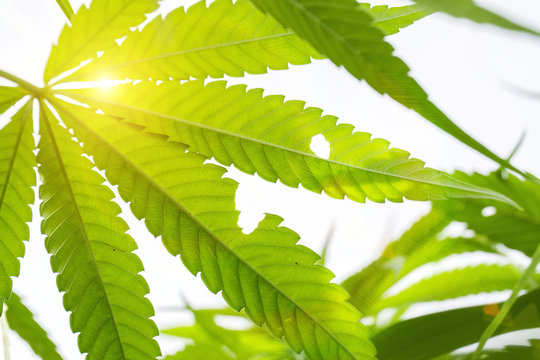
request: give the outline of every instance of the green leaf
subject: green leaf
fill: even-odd
[[[443,230],[450,224],[451,219],[441,208],[433,208],[430,212],[415,223],[397,240],[387,246],[380,257],[362,270],[346,279],[342,284],[351,295],[350,302],[366,315],[372,313],[375,303],[379,301],[385,291],[410,272],[422,265],[442,259],[450,255],[473,251],[494,252],[493,248],[480,239],[476,238],[438,238]]]
[[[246,73],[255,74],[266,73],[268,69],[287,69],[289,64],[308,64],[312,57],[320,57],[315,50],[292,32],[283,28],[272,18],[259,11],[248,0],[240,0],[233,4],[231,0],[216,0],[207,9],[205,1],[198,2],[186,11],[181,7],[169,13],[165,19],[158,17],[145,26],[143,30],[130,33],[121,45],[109,50],[100,58],[82,68],[64,81],[83,80],[93,80],[98,76],[108,78],[123,79],[127,77],[133,79],[181,79],[214,77],[219,79],[225,75],[241,77]]]
[[[532,30],[508,20],[502,16],[481,7],[477,6],[473,0],[454,0],[450,1],[446,0],[413,0],[417,3],[430,8],[435,11],[444,12],[452,16],[460,18],[466,18],[478,23],[482,23],[491,24],[503,28],[511,30],[520,31],[535,35],[540,35],[537,31]]]
[[[529,339],[530,346],[523,346],[513,345],[507,346],[502,349],[485,351],[482,354],[482,360],[538,360],[540,357],[540,339]],[[472,354],[467,354],[465,355],[451,355],[437,360],[472,360]]]
[[[365,80],[374,89],[381,94],[387,94],[402,105],[413,110],[444,131],[494,161],[515,171],[520,172],[470,136],[454,123],[428,99],[427,94],[415,80],[408,75],[409,68],[402,60],[393,55],[394,48],[384,40],[384,34],[373,23],[372,17],[360,7],[355,0],[250,0],[264,11],[272,15],[283,25],[292,29],[302,38],[309,42],[318,51],[337,65],[342,66],[359,80]]]
[[[10,297],[6,302],[7,307],[5,315],[10,328],[14,331],[27,343],[28,343],[36,355],[40,356],[44,360],[61,360],[62,358],[56,349],[56,345],[50,340],[45,330],[34,320],[32,312],[23,304],[20,297],[13,292]]]
[[[473,355],[473,360],[477,360],[481,357],[481,353],[486,343],[489,339],[496,332],[497,328],[501,325],[517,299],[519,294],[533,279],[535,275],[537,267],[540,261],[540,242],[532,257],[530,264],[525,270],[520,278],[513,287],[511,295],[506,301],[500,311],[493,320],[486,330],[485,330],[480,339],[477,347]]]
[[[145,20],[145,14],[154,11],[157,7],[157,0],[93,0],[89,9],[83,4],[71,20],[73,26],[65,25],[56,45],[52,49],[45,68],[44,77],[45,83],[67,71],[77,66],[83,61],[95,57],[98,51],[104,51],[115,45],[115,40],[122,37],[129,31],[129,27],[136,26]]]
[[[23,240],[29,240],[29,229],[27,224],[32,218],[32,213],[29,205],[34,203],[34,192],[31,187],[35,185],[36,176],[33,168],[36,164],[35,156],[32,152],[34,148],[34,141],[32,133],[32,102],[30,101],[15,114],[7,125],[0,130],[0,309],[4,299],[8,299],[12,290],[12,282],[11,277],[19,275],[20,266],[18,258],[23,257],[25,250]]]
[[[138,273],[143,271],[142,263],[133,252],[136,248],[134,240],[124,232],[129,228],[118,216],[120,209],[112,200],[114,194],[103,184],[103,178],[92,169],[93,165],[88,159],[82,156],[82,150],[65,128],[57,124],[51,113],[41,104],[41,138],[38,158],[43,184],[40,188],[40,196],[42,200],[41,213],[43,217],[42,232],[47,235],[45,243],[48,252],[52,255],[51,264],[53,271],[58,273],[57,284],[60,291],[65,292],[63,300],[65,309],[72,312],[70,322],[72,330],[79,333],[78,342],[80,351],[88,354],[88,359],[154,359],[161,354],[158,345],[152,338],[158,335],[157,326],[148,318],[154,315],[153,306],[144,296],[150,291],[146,282]]]
[[[359,4],[359,8],[369,13],[373,19],[372,24],[380,30],[386,35],[390,35],[398,33],[403,28],[413,24],[414,22],[423,18],[433,13],[434,11],[427,8],[428,7],[417,5],[412,5],[397,7],[390,7],[387,5],[371,6],[370,4],[364,3]]]
[[[304,351],[312,360],[333,359],[374,359],[374,350],[369,340],[366,328],[359,321],[360,315],[354,307],[346,302],[348,295],[339,285],[328,283],[335,276],[325,267],[314,265],[319,256],[304,246],[297,245],[298,235],[291,230],[280,226],[282,219],[275,215],[268,215],[250,235],[243,234],[237,224],[238,216],[234,201],[237,184],[229,179],[221,179],[226,169],[210,164],[204,165],[205,157],[186,151],[186,147],[178,143],[168,142],[163,136],[144,133],[122,122],[73,105],[67,105],[71,112],[60,109],[61,118],[71,127],[99,168],[106,169],[106,175],[111,183],[119,185],[119,192],[123,199],[129,202],[134,215],[145,222],[151,233],[162,238],[164,245],[171,254],[180,255],[185,266],[194,274],[200,273],[207,287],[214,293],[221,291],[225,300],[237,311],[244,309],[249,318],[259,325],[266,324],[266,328],[275,336],[285,339],[295,352]]]
[[[333,198],[342,198],[346,196],[355,201],[363,202],[367,199],[378,202],[390,201],[401,202],[405,198],[415,200],[441,199],[449,197],[474,196],[498,198],[497,194],[456,181],[444,173],[424,167],[424,162],[410,157],[406,151],[390,148],[388,141],[381,139],[371,139],[371,134],[355,132],[353,126],[348,124],[336,124],[337,118],[333,116],[322,116],[322,110],[315,108],[305,108],[302,101],[289,101],[284,103],[282,96],[271,96],[263,97],[261,89],[246,90],[246,86],[237,85],[227,88],[224,80],[205,85],[201,80],[187,82],[182,85],[175,81],[167,81],[156,87],[155,83],[143,82],[135,86],[130,84],[114,87],[105,99],[99,89],[76,90],[65,93],[101,109],[111,116],[126,118],[129,122],[147,127],[150,132],[169,136],[171,140],[190,145],[191,150],[215,159],[225,165],[233,164],[239,169],[250,174],[256,173],[264,179],[275,182],[279,179],[283,184],[296,188],[301,184],[304,188],[319,193],[323,191]],[[330,144],[330,159],[318,158],[310,148],[311,138],[322,133]]]
[[[384,298],[375,304],[374,312],[390,307],[406,307],[416,302],[439,301],[484,292],[500,291],[512,288],[516,282],[520,279],[522,272],[514,266],[510,265],[479,265],[462,268],[440,273],[421,280],[402,291],[394,295]]]
[[[269,360],[292,360],[296,359],[295,355],[281,342],[270,335],[262,329],[253,327],[243,330],[232,330],[221,327],[216,322],[216,316],[221,315],[244,318],[239,313],[222,309],[212,309],[196,310],[190,309],[194,315],[195,321],[192,326],[184,326],[163,330],[162,333],[190,340],[194,343],[169,359],[187,359],[200,358],[199,354],[203,355],[206,351],[207,355],[206,359],[210,358],[221,359],[237,359],[248,360],[252,359]],[[209,355],[212,350],[216,355]]]
[[[69,0],[56,0],[56,1],[58,5],[61,9],[65,15],[68,20],[72,20],[70,19],[74,16],[74,12],[69,2]]]
[[[11,107],[17,102],[23,98],[27,94],[21,87],[0,86],[0,114],[4,113],[5,111]]]
[[[493,201],[476,199],[463,199],[440,202],[436,202],[434,206],[444,208],[451,219],[465,222],[470,229],[485,236],[494,243],[501,243],[508,247],[522,251],[528,256],[532,256],[540,239],[540,184],[529,180],[521,180],[514,176],[497,172],[487,175],[475,174],[469,175],[458,172],[453,175],[463,181],[501,193],[519,205],[522,209],[518,210],[514,207]],[[487,212],[491,210],[494,214]]]
[[[378,350],[378,360],[427,360],[447,353],[470,344],[476,343],[502,305],[503,304],[490,304],[485,306],[478,306],[441,312],[423,316],[400,322],[382,331],[374,336],[373,340]],[[496,334],[500,334],[525,329],[540,327],[540,288],[519,297],[515,304]]]

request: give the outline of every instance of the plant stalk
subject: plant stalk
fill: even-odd
[[[477,347],[473,355],[472,360],[478,360],[487,341],[495,332],[507,315],[517,298],[519,293],[534,274],[537,266],[540,261],[540,243],[536,249],[532,257],[530,264],[513,288],[512,293],[508,300],[505,302],[500,311],[485,330],[480,339]]]
[[[4,308],[4,312],[0,318],[0,323],[2,335],[3,344],[4,356],[4,360],[11,360],[9,348],[8,327],[7,320],[5,314],[6,307],[3,303],[2,305]]]
[[[29,92],[37,98],[38,98],[42,97],[44,93],[44,89],[38,87],[12,74],[7,72],[0,69],[0,77],[2,77],[11,81],[15,83]]]

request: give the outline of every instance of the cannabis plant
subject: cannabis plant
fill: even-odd
[[[433,103],[385,38],[437,10],[531,35],[539,34],[475,5],[472,1],[416,0],[418,4],[394,8],[357,3],[353,0],[217,0],[175,10],[146,22],[146,16],[158,8],[158,0],[96,0],[74,14],[68,0],[57,1],[69,20],[51,51],[44,73],[45,85],[42,89],[0,69],[0,75],[15,85],[0,87],[0,112],[15,106],[17,111],[0,131],[0,294],[8,323],[44,359],[61,359],[54,345],[12,288],[12,278],[18,275],[34,201],[33,187],[39,182],[41,228],[60,292],[81,352],[89,359],[154,359],[161,355],[146,280],[140,275],[144,265],[134,253],[137,239],[130,237],[111,189],[105,185],[103,175],[155,237],[160,237],[167,252],[176,257],[214,293],[220,292],[231,309],[191,309],[197,322],[163,331],[192,341],[183,350],[167,359],[291,359],[330,360],[479,358],[486,340],[496,334],[540,327],[536,265],[540,259],[540,186],[535,176],[510,164],[462,130]],[[225,177],[227,165],[263,179],[359,202],[432,201],[432,211],[386,248],[377,260],[339,285],[315,252],[297,243],[300,236],[281,225],[283,218],[269,213],[249,235],[239,227],[235,198],[237,182]],[[500,170],[490,175],[456,173],[451,175],[427,167],[404,150],[389,148],[389,142],[359,131],[316,108],[241,85],[229,86],[222,78],[258,74],[326,58],[459,140],[499,164]],[[505,258],[509,247],[531,258],[526,270],[512,264],[470,265],[432,275],[400,291],[391,291],[397,282],[423,266],[457,254],[477,251]],[[512,288],[508,302],[438,312],[410,319],[402,317],[412,304]],[[488,359],[522,359],[538,357],[538,339],[529,345],[482,353]],[[242,331],[223,328],[214,320],[218,315],[245,316],[255,325]],[[453,221],[465,222],[474,236],[448,237],[446,230]],[[322,135],[331,148],[328,158],[316,155],[309,146],[314,138]],[[123,82],[107,94],[85,82],[105,78]],[[454,349],[480,342],[473,354],[454,354]],[[380,313],[393,308],[393,316],[381,322]]]

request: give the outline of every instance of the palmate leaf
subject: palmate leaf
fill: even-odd
[[[34,192],[31,187],[35,185],[35,173],[33,167],[37,164],[33,153],[34,143],[32,132],[32,101],[25,105],[14,115],[9,123],[0,130],[0,314],[3,300],[9,298],[12,290],[12,282],[11,277],[19,275],[20,266],[18,258],[22,257],[25,251],[23,241],[29,239],[29,229],[27,223],[31,221],[32,215],[29,205],[34,203]]]
[[[167,141],[164,137],[144,133],[112,118],[72,105],[68,113],[58,105],[62,119],[72,128],[87,152],[93,155],[96,165],[106,170],[106,176],[112,184],[119,184],[119,194],[128,202],[136,218],[143,219],[151,233],[162,236],[162,240],[168,251],[174,255],[180,254],[183,262],[193,274],[201,273],[203,281],[212,292],[221,291],[226,301],[237,311],[244,309],[249,318],[259,325],[265,324],[268,330],[277,337],[284,338],[295,352],[304,351],[310,359],[373,359],[374,352],[364,326],[358,322],[360,315],[346,300],[349,295],[338,285],[328,283],[335,276],[325,268],[314,264],[319,258],[313,251],[296,244],[299,236],[289,229],[279,226],[282,219],[274,215],[267,215],[256,230],[246,236],[237,225],[238,215],[234,202],[237,183],[229,179],[221,179],[226,169],[213,165],[203,165],[205,157],[187,151],[184,145]]]
[[[297,359],[295,354],[284,344],[270,335],[265,331],[259,328],[253,327],[241,330],[233,330],[222,327],[216,323],[216,317],[223,315],[230,317],[238,317],[243,318],[240,314],[229,309],[206,309],[196,310],[190,309],[194,316],[194,325],[184,326],[163,330],[161,333],[191,340],[192,344],[188,346],[183,350],[165,359],[196,359],[207,353],[207,358],[224,359],[253,360],[293,360]],[[210,355],[212,351],[216,355]]]
[[[501,243],[508,247],[522,251],[528,256],[532,256],[540,240],[540,184],[527,180],[521,180],[514,176],[496,172],[487,176],[479,174],[468,175],[464,173],[458,172],[454,174],[457,178],[482,187],[491,189],[505,195],[519,205],[523,210],[519,210],[501,203],[484,200],[466,199],[436,202],[434,206],[444,208],[450,218],[454,220],[465,222],[470,229],[485,236],[494,243]],[[490,210],[495,213],[487,212]]]
[[[439,273],[427,278],[423,279],[398,293],[384,298],[377,302],[372,310],[377,312],[385,308],[394,307],[406,307],[416,302],[439,301],[474,294],[511,289],[519,279],[522,273],[519,269],[511,265],[486,265],[482,264]]]
[[[5,314],[9,327],[14,331],[27,343],[28,343],[36,355],[40,356],[44,360],[62,360],[61,356],[57,351],[56,346],[49,338],[45,330],[34,320],[32,312],[23,304],[20,297],[16,294],[12,293],[8,301],[6,301],[7,309]]]
[[[476,238],[446,238],[442,240],[435,240],[427,238],[423,247],[409,256],[391,254],[391,258],[386,254],[344,281],[343,285],[351,295],[350,302],[366,315],[374,313],[387,306],[404,305],[413,301],[428,301],[468,295],[467,291],[472,292],[488,291],[490,287],[498,287],[511,288],[513,280],[517,280],[518,276],[514,275],[515,269],[503,269],[502,273],[508,276],[500,281],[491,279],[486,285],[477,276],[490,275],[487,268],[483,273],[478,274],[471,270],[458,271],[454,274],[443,273],[406,290],[404,294],[399,294],[383,300],[383,294],[405,276],[422,265],[439,260],[451,255],[460,254],[473,251],[496,252],[494,248],[486,243],[484,239]],[[436,286],[443,293],[431,292],[430,285],[445,277],[450,277],[455,286],[444,290]],[[475,278],[467,278],[462,286],[469,286],[468,290],[455,283],[458,279],[466,276],[468,272],[474,272]],[[498,270],[498,266],[494,266],[492,270]]]
[[[487,157],[512,170],[519,171],[469,135],[449,119],[445,114],[429,101],[426,93],[416,81],[408,75],[409,68],[403,61],[393,55],[394,48],[384,40],[384,33],[372,24],[373,18],[361,8],[355,0],[250,0],[257,6],[274,17],[284,26],[292,29],[302,38],[309,42],[317,50],[337,65],[342,66],[351,74],[360,80],[365,80],[373,89],[382,94],[386,94],[406,107],[413,110],[444,131]]]
[[[157,86],[150,82],[143,82],[135,86],[128,84],[115,87],[106,98],[97,89],[73,90],[65,93],[102,110],[109,115],[123,118],[132,123],[146,127],[151,132],[168,136],[171,140],[190,145],[191,150],[215,159],[225,165],[234,164],[238,169],[251,174],[256,173],[264,179],[275,182],[279,179],[285,185],[297,188],[300,183],[304,188],[319,193],[323,191],[332,197],[339,198],[346,196],[355,201],[363,202],[367,199],[378,202],[390,201],[401,202],[405,198],[416,200],[423,200],[452,197],[471,196],[498,198],[503,201],[497,194],[456,181],[445,174],[425,167],[422,161],[409,157],[409,153],[402,150],[389,148],[389,143],[382,139],[371,139],[371,134],[355,132],[352,125],[344,124],[336,125],[337,118],[333,116],[322,116],[322,110],[315,108],[304,108],[304,103],[299,101],[283,102],[283,96],[271,96],[263,97],[261,89],[246,90],[246,86],[238,85],[226,88],[226,82],[220,81],[204,85],[203,81],[190,81],[181,85],[175,81],[167,81]],[[327,160],[317,157],[310,148],[311,138],[322,133],[330,144],[330,156]]]
[[[181,80],[196,78],[203,79],[207,77],[220,78],[224,76],[242,76],[246,73],[254,74],[265,73],[269,69],[287,69],[290,64],[300,65],[309,63],[312,58],[321,58],[320,54],[293,32],[284,28],[271,17],[266,15],[257,9],[247,0],[238,0],[233,4],[231,0],[216,0],[207,8],[204,0],[192,6],[187,11],[181,7],[169,13],[165,19],[158,17],[145,26],[142,31],[130,32],[122,45],[108,50],[105,54],[61,81],[90,80],[101,77],[113,79],[144,79],[167,80],[171,78]],[[362,8],[375,16],[374,24],[389,35],[395,33],[401,28],[411,24],[430,13],[419,6],[411,6],[392,8],[380,6],[371,8],[365,3]]]
[[[45,83],[67,71],[77,66],[83,61],[96,56],[96,51],[104,51],[115,45],[115,40],[122,37],[129,31],[129,27],[136,26],[145,20],[145,14],[151,12],[157,8],[159,0],[93,0],[89,9],[83,4],[75,16],[71,19],[73,26],[66,24],[58,40],[57,45],[53,46],[45,68],[44,77]]]
[[[270,17],[259,11],[247,0],[240,0],[233,4],[231,0],[216,0],[207,8],[204,0],[192,6],[187,11],[181,7],[169,13],[165,19],[158,17],[145,26],[143,30],[129,33],[125,41],[63,81],[84,80],[93,80],[97,76],[108,78],[157,79],[182,79],[230,76],[242,76],[246,73],[256,74],[265,73],[269,69],[287,69],[289,64],[308,64],[312,57],[320,57],[315,50],[292,32],[285,29]]]
[[[51,255],[52,270],[58,273],[57,284],[60,291],[64,291],[64,308],[72,312],[70,322],[72,330],[79,333],[78,342],[80,351],[88,354],[87,359],[154,359],[161,353],[153,337],[158,335],[157,326],[148,318],[155,314],[151,304],[144,296],[149,292],[147,283],[138,273],[144,269],[137,256],[131,252],[137,247],[132,238],[125,233],[127,226],[118,216],[120,209],[112,200],[114,194],[103,185],[103,178],[92,170],[93,164],[82,155],[82,150],[78,144],[71,140],[72,135],[59,125],[42,102],[40,125],[41,133],[40,150],[38,158],[43,183],[40,187],[41,213],[43,217],[42,231],[47,237],[44,244]]]
[[[374,336],[373,340],[377,348],[379,360],[428,360],[451,352],[461,347],[475,343],[494,318],[502,304],[487,304],[489,305],[457,309],[427,315],[403,321],[383,330]],[[520,330],[540,327],[540,288],[519,297],[503,323],[498,329],[496,335]]]
[[[419,5],[412,5],[397,7],[390,7],[386,5],[373,6],[373,7],[366,3],[359,4],[359,8],[369,13],[373,19],[372,24],[380,30],[386,35],[391,35],[399,32],[403,28],[413,24],[414,22],[423,18],[433,13],[435,11],[427,9],[427,7]]]
[[[401,271],[405,261],[410,258],[414,258],[419,259],[418,266],[430,261],[432,261],[428,258],[420,258],[415,255],[416,251],[420,248],[436,241],[435,237],[448,225],[450,221],[444,211],[437,209],[432,209],[429,213],[422,217],[415,223],[397,240],[388,245],[381,256],[370,264],[357,273],[352,275],[341,284],[349,293],[352,297],[348,300],[364,314],[370,314],[374,305],[390,287],[406,274]]]
[[[413,0],[417,3],[430,8],[435,11],[439,11],[444,12],[452,16],[460,18],[466,18],[478,23],[482,23],[491,24],[503,28],[511,30],[519,31],[535,35],[540,35],[537,31],[532,30],[508,20],[502,16],[476,5],[473,0],[454,0],[450,1],[446,0]]]
[[[4,113],[8,109],[12,106],[23,97],[28,94],[21,87],[0,86],[0,114]]]

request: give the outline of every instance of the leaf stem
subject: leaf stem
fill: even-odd
[[[540,261],[540,243],[534,253],[530,264],[513,288],[512,293],[508,300],[505,302],[500,311],[485,330],[480,339],[477,347],[473,355],[472,360],[478,360],[481,354],[483,348],[487,341],[495,332],[507,315],[517,298],[520,292],[533,275],[535,273],[536,267]]]
[[[10,360],[9,344],[8,331],[8,327],[7,320],[5,314],[5,303],[1,305],[4,306],[4,312],[0,318],[0,323],[2,335],[3,342],[4,356],[4,360]]]
[[[0,69],[0,77],[2,77],[11,81],[28,91],[37,98],[39,98],[43,97],[45,90],[34,85],[12,74],[7,72]]]

